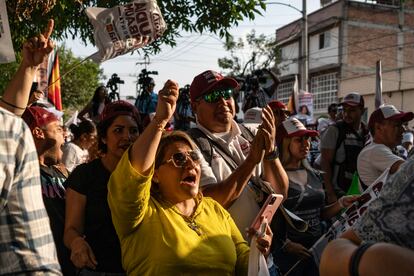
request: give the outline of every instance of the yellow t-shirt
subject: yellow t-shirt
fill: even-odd
[[[193,217],[196,224],[200,229],[199,233],[189,227],[188,223],[175,207],[150,195],[151,182],[153,171],[147,177],[140,174],[131,166],[127,150],[109,179],[109,187],[108,199],[114,225],[121,243],[123,267],[129,275],[247,275],[249,250],[248,246],[229,214],[220,204],[210,198],[201,198]]]

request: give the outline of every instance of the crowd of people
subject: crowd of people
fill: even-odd
[[[258,250],[266,265],[264,275],[407,275],[414,271],[410,265],[414,258],[414,225],[413,212],[414,180],[413,134],[405,127],[414,117],[413,112],[403,112],[390,105],[382,105],[370,115],[367,125],[361,121],[365,108],[363,96],[355,92],[348,93],[339,103],[333,103],[328,107],[329,119],[321,120],[320,128],[308,129],[305,122],[290,114],[283,102],[266,100],[266,104],[245,110],[245,124],[235,121],[236,110],[234,93],[241,87],[236,80],[208,70],[195,76],[190,86],[182,90],[174,80],[168,80],[156,94],[153,81],[149,83],[147,94],[134,105],[124,101],[108,102],[106,87],[98,87],[92,100],[79,115],[79,120],[70,126],[71,140],[65,141],[61,118],[35,103],[42,95],[34,95],[32,82],[38,66],[55,47],[49,37],[54,27],[51,20],[46,30],[24,44],[22,52],[23,60],[0,100],[1,141],[3,175],[0,179],[0,275],[182,275],[250,275],[251,251]],[[349,190],[357,175],[361,193],[386,172],[388,176],[379,197],[372,202],[359,221],[325,248],[320,264],[315,262],[311,248],[326,231],[340,213],[359,199],[359,195],[350,195]],[[260,232],[250,228],[269,194],[281,194],[285,199],[271,222],[263,221]],[[187,123],[184,131],[173,129],[172,122],[184,90],[190,99],[186,106],[194,116],[192,129]],[[312,143],[319,140],[320,155],[315,162],[308,162]],[[336,116],[339,106],[342,110],[341,117]],[[280,82],[273,75],[275,87]]]

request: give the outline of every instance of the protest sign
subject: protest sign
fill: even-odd
[[[93,7],[86,9],[86,13],[94,27],[94,34],[95,42],[99,50],[98,52],[91,56],[91,59],[97,62],[102,62],[143,47],[154,41],[162,35],[166,29],[166,25],[159,8],[155,0],[135,0],[127,4],[114,7],[110,9]]]
[[[0,63],[7,63],[14,62],[15,60],[15,55],[11,38],[11,35],[9,25],[6,5],[5,0],[0,0]]]
[[[329,242],[339,237],[342,233],[351,228],[354,224],[358,223],[358,220],[366,210],[371,202],[377,198],[382,188],[386,181],[389,174],[389,169],[387,169],[379,178],[362,193],[358,200],[346,209],[341,215],[338,220],[336,220],[325,234],[314,244],[310,250],[314,258],[315,264],[319,266],[323,250]]]
[[[298,106],[297,110],[298,112],[295,116],[296,118],[302,122],[305,126],[313,123],[313,96],[311,93],[301,90],[299,94],[298,95]]]

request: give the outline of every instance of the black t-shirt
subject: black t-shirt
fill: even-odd
[[[49,217],[51,228],[57,251],[58,259],[64,275],[75,275],[75,269],[70,259],[70,251],[64,246],[63,240],[65,217],[65,198],[66,188],[65,183],[66,177],[65,172],[63,172],[58,168],[54,166],[48,167],[40,165],[42,194],[44,203]]]
[[[84,233],[86,240],[92,249],[98,263],[96,271],[107,272],[123,272],[121,261],[121,252],[119,240],[114,228],[109,207],[107,200],[108,191],[107,186],[110,177],[110,173],[103,165],[100,159],[96,159],[88,163],[77,166],[68,178],[66,183],[68,188],[70,188],[81,194],[85,195],[87,198],[85,210]]]
[[[308,248],[310,248],[317,239],[319,239],[322,234],[321,223],[321,211],[325,204],[325,195],[321,178],[314,172],[307,170],[307,181],[306,185],[296,183],[289,179],[288,197],[284,202],[284,206],[308,223],[308,230],[303,233],[295,231],[294,229],[288,228],[287,236],[290,240],[301,244]],[[289,176],[289,171],[296,171],[287,169],[288,174]]]

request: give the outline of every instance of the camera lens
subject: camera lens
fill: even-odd
[[[276,197],[272,197],[269,203],[269,205],[273,205],[276,200]]]

